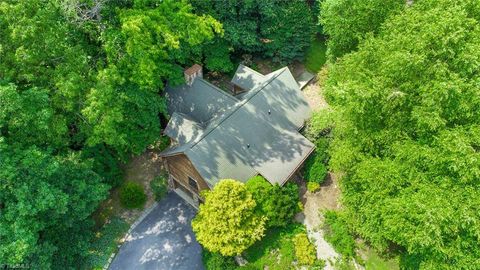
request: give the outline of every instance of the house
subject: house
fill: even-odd
[[[169,176],[169,187],[190,198],[194,205],[199,203],[199,191],[213,188],[220,179],[232,178],[243,182],[256,175],[260,174],[271,183],[282,185],[291,179],[314,149],[314,144],[304,137],[299,131],[310,116],[311,110],[296,81],[287,66],[265,76],[243,65],[239,66],[232,80],[234,96],[203,80],[201,66],[196,65],[186,70],[185,77],[187,83],[178,87],[167,87],[166,92],[169,113],[171,117],[164,133],[171,138],[172,146],[161,153]]]

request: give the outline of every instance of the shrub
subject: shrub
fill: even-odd
[[[167,176],[162,174],[154,178],[150,183],[150,187],[154,195],[156,201],[157,200],[158,201],[162,199],[166,194],[168,190],[168,185]]]
[[[300,265],[312,265],[315,263],[316,259],[316,250],[314,246],[309,240],[306,233],[300,233],[295,236],[293,240],[294,242],[295,254]]]
[[[101,230],[96,233],[91,245],[89,255],[83,263],[84,265],[83,269],[102,269],[106,264],[111,254],[117,250],[119,239],[127,232],[130,227],[128,223],[123,220],[119,218],[115,217],[110,222],[103,226]]]
[[[323,270],[325,268],[326,264],[325,260],[319,259],[317,259],[314,263],[309,269],[310,270]]]
[[[205,267],[206,270],[233,270],[237,269],[237,266],[235,261],[233,257],[228,257],[220,255],[222,254],[210,252],[207,250],[203,250],[202,257],[203,263]]]
[[[344,256],[348,258],[355,256],[355,241],[354,237],[350,233],[347,224],[344,218],[335,211],[327,211],[324,216],[325,218],[325,239],[332,244],[335,250]]]
[[[330,108],[317,111],[313,112],[312,116],[308,122],[305,129],[305,135],[309,140],[314,141],[321,140],[323,136],[329,135],[331,130],[333,126],[333,122],[334,116],[333,112]]]
[[[318,191],[319,189],[320,191],[320,184],[315,182],[307,182],[307,190],[312,193],[314,193]]]
[[[323,156],[316,151],[316,152],[311,155],[307,160],[305,163],[304,170],[304,178],[309,182],[314,182],[320,184],[324,181],[328,171],[326,166],[324,162]]]
[[[260,215],[267,217],[267,227],[278,226],[284,226],[288,224],[299,210],[298,205],[299,200],[298,191],[298,186],[292,183],[288,183],[281,188],[278,184],[274,185],[271,184],[261,176],[255,176],[247,181],[246,185],[248,190],[252,193],[253,197],[257,204],[256,210],[258,211]]]
[[[255,269],[260,270],[267,269],[274,270],[295,269],[295,262],[296,260],[293,239],[298,233],[305,232],[305,228],[302,224],[292,222],[284,227],[273,227],[268,230],[265,236],[262,240],[257,242],[243,253],[244,257],[252,267],[247,269]]]
[[[265,217],[259,216],[256,212],[256,203],[252,195],[247,189],[243,183],[230,179],[220,180],[211,191],[204,192],[205,202],[200,205],[198,213],[192,222],[192,228],[196,235],[198,242],[205,248],[212,252],[218,252],[225,256],[232,256],[240,254],[246,249],[263,237],[265,229]]]
[[[170,143],[170,138],[167,136],[163,135],[154,143],[153,147],[155,150],[162,151],[169,147]]]
[[[145,203],[147,198],[143,188],[140,184],[132,182],[126,182],[122,187],[120,191],[120,201],[122,205],[123,206],[130,209],[137,208],[141,208]]]

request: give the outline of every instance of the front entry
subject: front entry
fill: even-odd
[[[173,185],[173,191],[179,195],[181,197],[187,202],[196,208],[198,208],[198,197],[194,194],[188,189],[184,186],[178,181],[172,177],[171,178]]]

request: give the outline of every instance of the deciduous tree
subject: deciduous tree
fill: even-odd
[[[368,33],[377,34],[383,22],[390,16],[395,13],[400,11],[405,5],[405,0],[371,0],[367,1],[349,0],[326,0],[321,3],[320,21],[323,27],[324,33],[328,36],[327,49],[327,54],[330,59],[334,60],[339,57],[356,49],[359,42],[365,38]]]
[[[393,245],[405,249],[401,267],[419,269],[447,269],[453,266],[459,269],[479,268],[480,202],[479,180],[480,176],[480,92],[478,70],[480,55],[480,6],[478,1],[425,0],[416,2],[401,14],[392,17],[386,21],[377,37],[369,37],[360,44],[358,52],[347,55],[330,69],[327,95],[339,117],[334,129],[335,138],[333,144],[331,166],[345,173],[342,185],[347,214],[356,232],[378,248],[385,249]]]

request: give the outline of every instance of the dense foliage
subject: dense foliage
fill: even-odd
[[[352,258],[355,254],[355,239],[351,234],[348,225],[346,224],[345,217],[338,213],[334,211],[328,211],[324,213],[325,223],[325,239],[330,243],[331,243],[335,250],[346,258]]]
[[[480,85],[478,67],[480,59],[480,5],[478,1],[425,0],[418,1],[398,15],[392,16],[385,22],[377,36],[370,36],[360,44],[358,52],[347,55],[330,69],[326,95],[338,114],[334,132],[331,166],[346,173],[342,179],[343,199],[347,211],[346,215],[357,233],[379,249],[395,247],[405,251],[402,261],[402,267],[418,269],[448,269],[453,266],[459,269],[479,269],[480,201],[479,181],[480,177]]]
[[[107,263],[112,254],[112,253],[116,252],[121,239],[130,228],[130,224],[120,218],[113,218],[96,234],[89,251],[89,255],[83,264],[83,269],[103,269]]]
[[[192,222],[193,229],[200,244],[208,250],[212,252],[218,252],[225,256],[231,256],[238,255],[262,237],[265,229],[265,218],[260,216],[255,213],[256,203],[252,195],[247,189],[243,183],[229,179],[218,182],[213,189],[204,193],[205,203],[200,205],[198,214]]]
[[[309,157],[305,162],[303,172],[304,179],[309,183],[314,183],[319,184],[323,183],[328,173],[327,164],[329,156],[328,155],[327,150],[329,143],[329,138],[325,137],[320,137],[315,142],[316,148],[314,152]]]
[[[159,138],[161,117],[165,117],[165,104],[162,90],[166,82],[178,83],[182,77],[181,67],[201,58],[203,53],[199,45],[222,33],[221,24],[209,16],[196,16],[186,1],[61,1],[47,0],[13,1],[8,0],[0,2],[0,230],[0,262],[11,264],[25,263],[36,269],[59,269],[80,268],[88,252],[92,237],[90,216],[107,193],[108,187],[120,184],[122,179],[120,163],[126,161],[131,154],[139,153]]]
[[[167,175],[161,174],[150,181],[150,187],[154,196],[157,201],[161,200],[167,194],[168,190],[168,184]]]
[[[93,172],[88,164],[80,162],[77,155],[71,155],[67,157],[56,157],[45,151],[33,146],[25,149],[20,149],[8,145],[0,137],[0,240],[0,261],[6,264],[13,265],[27,263],[39,269],[64,268],[64,266],[80,263],[87,253],[85,242],[89,241],[92,235],[89,231],[93,223],[87,218],[95,209],[99,201],[105,198],[107,193],[107,186],[101,183],[101,177]]]
[[[145,203],[147,199],[143,186],[141,184],[133,182],[127,182],[121,187],[119,197],[121,203],[123,207],[134,209],[132,208],[142,208]]]
[[[295,254],[300,265],[312,265],[315,263],[317,256],[315,246],[310,242],[306,233],[298,233],[293,239],[295,251]]]
[[[323,0],[321,6],[320,19],[324,32],[328,37],[327,55],[332,60],[356,49],[359,42],[365,38],[368,33],[377,33],[382,23],[390,16],[395,13],[400,11],[405,5],[405,0],[371,0],[367,1],[349,0]]]
[[[82,109],[82,113],[91,125],[90,133],[87,143],[92,144],[105,143],[121,153],[128,152],[139,153],[143,150],[158,137],[161,129],[158,115],[166,113],[165,99],[159,95],[166,81],[172,84],[178,84],[182,82],[182,67],[200,56],[202,52],[198,48],[200,44],[213,38],[215,33],[221,33],[221,25],[210,16],[197,16],[193,14],[191,6],[182,1],[136,1],[133,8],[124,8],[119,10],[117,21],[112,22],[111,26],[101,33],[104,41],[102,48],[106,55],[105,68],[98,72],[96,84],[87,95],[86,106]]]
[[[238,268],[236,263],[233,257],[228,257],[220,255],[222,254],[210,252],[207,250],[203,250],[202,253],[202,260],[206,270],[234,270]]]
[[[296,262],[295,249],[293,239],[298,233],[305,233],[305,227],[298,223],[293,222],[284,227],[273,227],[268,230],[262,240],[257,242],[245,251],[242,255],[248,262],[246,269],[265,269],[276,270],[295,269]],[[239,268],[243,270],[245,268]]]
[[[306,1],[247,0],[237,1],[197,0],[192,2],[198,12],[211,15],[223,24],[225,31],[224,37],[220,40],[216,42],[217,54],[222,54],[226,52],[226,48],[232,47],[237,53],[255,53],[264,57],[273,57],[274,60],[282,62],[288,62],[294,59],[302,58],[305,52],[312,40],[315,30],[313,14],[310,7]],[[230,64],[226,63],[218,67],[214,66],[218,71]],[[222,62],[228,58],[222,57]],[[220,49],[222,45],[224,49]]]
[[[285,226],[291,222],[294,216],[298,211],[298,205],[299,199],[298,186],[293,183],[288,183],[284,186],[274,185],[271,184],[261,176],[255,176],[247,181],[246,185],[248,190],[250,191],[257,205],[258,215],[266,217],[267,219],[266,225],[269,227],[276,226]]]

